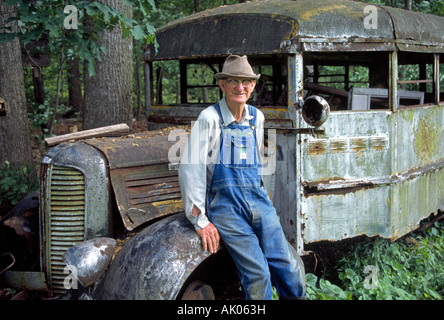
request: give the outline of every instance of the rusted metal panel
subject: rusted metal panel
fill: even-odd
[[[280,219],[281,224],[288,241],[296,248],[300,254],[303,250],[303,245],[302,236],[300,231],[301,221],[301,216],[299,215],[300,199],[298,196],[298,188],[299,184],[297,170],[297,162],[296,153],[298,134],[293,131],[277,130],[276,137],[276,170],[270,178],[273,184],[272,192],[269,193]]]
[[[444,172],[444,106],[427,106],[404,108],[399,108],[396,114],[396,125],[395,130],[397,138],[397,143],[393,151],[396,155],[393,172],[404,173],[404,178],[400,179],[398,184],[394,184],[391,197],[393,205],[391,222],[393,235],[401,235],[417,227],[419,221],[432,212],[436,212],[436,208],[444,209],[444,190],[443,186]]]
[[[177,171],[169,171],[168,164],[164,164],[116,169],[111,171],[111,177],[118,208],[120,212],[125,226],[128,230],[132,230],[136,227],[150,220],[166,215],[183,211],[183,207],[178,180]]]
[[[304,241],[337,240],[363,234],[370,236],[378,235],[395,239],[418,227],[421,220],[426,218],[431,213],[444,208],[443,174],[444,162],[443,106],[430,105],[404,108],[400,108],[395,112],[386,111],[340,112],[332,113],[325,125],[325,136],[309,137],[302,138],[301,155],[301,189],[304,195],[301,200],[301,211],[305,220]]]
[[[329,119],[323,126],[325,130],[325,136],[305,136],[301,138],[301,192],[303,196],[301,200],[301,212],[304,218],[304,241],[309,242],[321,240],[338,240],[362,234],[388,236],[390,212],[387,202],[390,196],[390,188],[389,184],[391,172],[390,135],[390,112],[384,111],[368,111],[363,113],[351,112],[339,112],[331,113]]]
[[[442,52],[444,39],[442,33],[435,30],[441,30],[444,25],[444,18],[400,9],[381,6],[372,6],[376,15],[373,28],[363,24],[370,12],[365,10],[370,4],[348,0],[269,0],[230,5],[208,10],[174,21],[159,29],[156,34],[159,45],[157,52],[151,47],[147,60],[200,57],[233,54],[249,54],[294,53],[304,51],[363,51],[392,51],[398,49],[408,51],[433,52]],[[183,34],[194,36],[192,43]]]
[[[302,155],[304,162],[302,170],[303,180],[308,182],[344,179],[355,179],[386,176],[390,176],[390,154],[389,150],[390,142],[389,134],[390,128],[388,121],[391,113],[387,111],[369,111],[365,112],[337,112],[331,113],[329,119],[323,126],[325,130],[325,137],[303,136],[302,141],[304,150]]]
[[[123,223],[128,230],[132,230],[143,223],[159,217],[184,211],[178,181],[177,171],[169,169],[169,150],[177,141],[168,141],[168,130],[164,129],[120,138],[106,138],[85,140],[87,143],[99,149],[105,154],[109,164],[111,182],[118,209],[122,217]]]
[[[422,14],[412,11],[402,10],[390,7],[384,7],[384,9],[390,16],[393,21],[393,29],[399,49],[403,51],[434,52],[443,52],[444,33],[436,30],[442,30],[444,23],[444,17],[428,14]]]
[[[200,238],[183,213],[176,216],[171,216],[161,220],[157,223],[153,224],[142,230],[129,240],[117,254],[107,271],[92,292],[92,298],[103,300],[167,300],[176,299],[182,287],[195,268],[211,255],[208,251],[203,251]]]
[[[247,14],[235,16],[226,15],[222,16],[201,16],[190,23],[177,24],[172,27],[167,26],[161,30],[155,35],[159,45],[158,53],[154,55],[154,49],[152,52],[152,60],[159,59],[205,57],[219,55],[226,55],[227,53],[238,54],[246,54],[251,55],[263,53],[276,53],[281,52],[281,46],[282,38],[287,37],[291,34],[295,24],[289,19],[285,17],[278,19],[272,17],[262,16],[259,20],[256,16]],[[192,34],[195,41],[189,42],[183,34]],[[256,30],[262,30],[259,34]]]
[[[106,160],[98,150],[82,142],[57,145],[50,149],[44,157],[41,166],[40,213],[39,217],[40,229],[40,246],[42,250],[41,263],[43,271],[46,275],[50,294],[60,294],[66,291],[63,282],[66,276],[64,272],[65,263],[62,258],[63,253],[72,246],[84,240],[98,236],[108,236],[111,232],[109,189],[106,166]]]
[[[444,156],[443,118],[444,106],[438,106],[431,105],[427,106],[404,108],[399,108],[397,114],[397,125],[396,129],[397,135],[397,143],[396,148],[398,151],[398,155],[396,159],[396,171],[405,171],[417,167],[436,162]]]
[[[364,234],[371,236],[379,235],[385,237],[389,236],[390,224],[390,209],[387,203],[390,193],[390,186],[381,186],[377,188],[363,188],[359,190],[348,189],[344,189],[338,194],[334,193],[330,193],[315,195],[305,198],[302,207],[305,220],[304,239],[307,243],[322,240],[330,240],[335,241]]]

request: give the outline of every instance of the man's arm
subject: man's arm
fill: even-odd
[[[188,138],[188,142],[183,154],[181,163],[179,169],[179,182],[186,215],[202,239],[203,249],[212,253],[216,252],[219,245],[219,235],[217,230],[213,224],[209,221],[205,213],[205,204],[207,193],[207,156],[209,152],[213,147],[214,141],[210,141],[210,136],[214,134],[216,122],[211,120],[211,115],[208,114],[210,110],[204,110],[199,117],[197,122],[195,122]]]

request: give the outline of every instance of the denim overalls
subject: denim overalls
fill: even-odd
[[[232,123],[227,126],[224,124],[219,104],[215,104],[215,108],[219,114],[221,126],[220,160],[216,163],[208,193],[208,216],[211,222],[216,226],[238,269],[244,292],[245,299],[272,299],[271,280],[275,286],[281,298],[292,297],[299,297],[305,295],[300,265],[293,255],[284,234],[274,207],[261,183],[259,154],[257,145],[255,128],[257,109],[248,105],[249,114],[253,116],[248,127]]]

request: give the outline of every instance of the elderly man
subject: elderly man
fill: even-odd
[[[245,56],[230,55],[225,61],[222,72],[214,75],[225,96],[220,102],[202,111],[192,129],[182,160],[179,171],[179,180],[186,214],[201,238],[204,250],[215,253],[219,245],[220,238],[223,240],[237,266],[246,299],[272,299],[272,282],[281,298],[299,298],[304,296],[303,281],[298,261],[294,257],[284,234],[275,210],[262,184],[260,156],[259,148],[262,144],[264,116],[261,112],[247,103],[260,75],[256,75]]]

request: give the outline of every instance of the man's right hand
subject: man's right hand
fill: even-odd
[[[210,222],[207,226],[201,229],[197,230],[197,232],[201,238],[203,246],[203,250],[207,250],[211,253],[216,253],[217,250],[219,246],[220,237],[217,228],[211,223]],[[192,214],[196,217],[200,215],[201,211],[198,207],[194,205],[192,209]]]
[[[210,222],[207,226],[201,229],[197,230],[197,232],[200,236],[202,240],[203,248],[203,250],[207,250],[211,253],[216,253],[219,246],[220,237],[217,228],[211,223]]]

